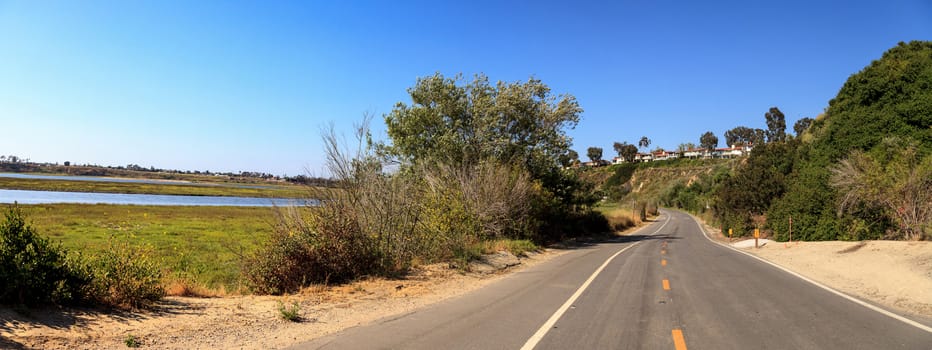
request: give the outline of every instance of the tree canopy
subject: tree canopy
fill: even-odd
[[[627,162],[632,162],[638,151],[637,147],[633,145],[626,142],[615,142],[613,146],[614,149],[619,156]]]
[[[766,122],[768,129],[766,130],[767,142],[783,142],[786,138],[786,123],[784,114],[776,107],[771,107],[765,115]]]
[[[807,130],[812,123],[814,119],[806,117],[800,119],[794,124],[793,128],[796,135],[799,136]]]
[[[764,139],[765,131],[761,129],[754,129],[744,126],[739,126],[725,132],[724,135],[727,146],[743,146],[748,144],[755,145],[764,144]]]
[[[459,75],[449,78],[437,73],[431,76],[418,79],[414,87],[410,88],[411,104],[399,103],[385,117],[388,135],[393,143],[385,147],[386,152],[404,162],[433,161],[451,164],[474,164],[485,159],[493,159],[504,162],[523,164],[534,176],[540,176],[559,165],[561,156],[567,153],[572,141],[565,131],[577,126],[582,109],[572,95],[554,96],[548,86],[533,77],[525,82],[498,82],[492,85],[485,75],[477,75],[468,83]]]
[[[594,162],[600,161],[602,158],[603,153],[603,149],[600,147],[589,147],[587,150],[587,155],[590,160]]]
[[[651,140],[646,136],[641,136],[643,137],[639,140],[638,144],[640,148],[644,148],[646,149],[651,144]]]
[[[710,151],[715,149],[718,144],[718,137],[713,134],[710,130],[701,135],[700,140],[700,147]]]

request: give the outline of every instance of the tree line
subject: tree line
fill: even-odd
[[[767,129],[752,128],[745,126],[737,126],[727,131],[723,134],[727,147],[736,147],[756,145],[787,140],[785,115],[776,107],[772,107],[764,114]],[[639,150],[647,150],[652,141],[646,136],[642,136],[636,146],[627,142],[614,142],[613,148],[619,158],[627,162],[633,162]],[[699,136],[698,145],[690,142],[682,143],[677,147],[677,151],[682,152],[697,149],[708,151],[712,151],[719,145],[719,138],[711,131],[706,131]],[[799,120],[794,124],[794,130],[798,136],[810,126],[814,119],[806,117]],[[598,162],[602,160],[603,148],[594,146],[587,149],[587,157],[593,162]],[[566,162],[568,167],[579,163],[578,153],[571,151]],[[658,152],[663,149],[659,148],[653,151]]]

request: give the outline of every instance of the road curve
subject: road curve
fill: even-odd
[[[820,288],[774,267],[705,239],[697,223],[685,213],[665,210],[659,219],[632,235],[596,245],[585,246],[515,274],[474,292],[402,315],[384,319],[293,347],[298,349],[685,349],[932,349],[932,333],[882,314]]]

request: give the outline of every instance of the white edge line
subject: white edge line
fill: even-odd
[[[855,303],[882,314],[927,332],[932,333],[932,327],[927,326],[918,322],[876,306],[846,294],[802,275],[770,261],[726,244],[711,239],[703,227],[693,215],[686,214],[690,216],[700,229],[706,239],[723,247],[725,247],[758,260],[774,267],[823,289]]]
[[[576,291],[536,332],[528,340],[520,349],[523,350],[532,350],[553,326],[588,287],[591,283],[610,262],[617,256],[640,243],[640,240],[618,251],[610,257],[596,270],[592,274]],[[656,230],[649,235],[657,234],[670,220],[671,216],[667,213],[667,220]]]

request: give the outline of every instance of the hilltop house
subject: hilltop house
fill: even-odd
[[[723,148],[717,148],[710,151],[703,148],[694,148],[683,151],[669,151],[661,149],[648,153],[637,153],[632,162],[646,162],[668,160],[680,158],[701,159],[725,158],[727,159],[745,156],[749,154],[752,148],[750,145],[738,146],[734,146]],[[597,163],[591,162],[584,163],[585,166],[601,166],[605,165],[626,163],[625,159],[616,156],[611,161],[603,160]]]

